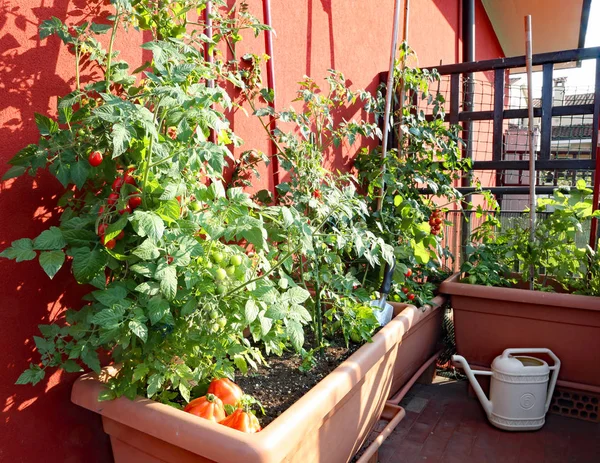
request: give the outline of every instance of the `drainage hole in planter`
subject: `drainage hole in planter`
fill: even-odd
[[[557,401],[560,406],[567,407],[573,407],[574,405],[573,401],[562,398],[561,398]]]

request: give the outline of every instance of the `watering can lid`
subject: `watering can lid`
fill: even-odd
[[[519,375],[546,374],[550,371],[549,365],[544,361],[537,358],[524,355],[502,355],[495,358],[492,364],[492,370],[507,374]]]

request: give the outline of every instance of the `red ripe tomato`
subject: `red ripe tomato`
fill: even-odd
[[[95,167],[99,166],[102,162],[103,158],[102,153],[98,151],[94,151],[88,156],[88,161],[91,166]]]
[[[242,408],[238,408],[236,411],[226,418],[219,423],[225,426],[247,433],[255,433],[261,430],[260,424],[258,420],[254,414],[246,412]]]
[[[122,215],[126,213],[130,213],[132,212],[131,208],[129,204],[127,204],[124,209],[119,210],[119,214]]]
[[[173,261],[173,257],[171,256],[166,256],[167,264],[170,265]]]
[[[119,240],[123,239],[125,235],[125,233],[122,229],[121,232],[117,235],[115,239],[118,241]]]
[[[218,397],[212,394],[206,394],[208,395],[192,400],[184,409],[185,412],[189,413],[216,423],[223,421],[226,417],[226,415],[223,403]]]
[[[135,186],[136,184],[136,183],[135,179],[131,176],[131,172],[133,172],[133,169],[129,169],[124,175],[123,177],[124,183],[126,183]]]
[[[98,215],[102,215],[103,214],[105,209],[104,206],[100,206],[98,213]]]
[[[114,206],[120,197],[118,193],[114,193],[114,192],[109,194],[107,202],[109,206]]]
[[[320,199],[322,196],[321,191],[318,189],[317,189],[313,191],[313,197],[316,199]]]
[[[232,381],[227,378],[222,378],[218,379],[214,379],[210,384],[208,390],[208,394],[213,394],[220,398],[224,404],[234,406],[239,402],[243,394],[242,389]]]
[[[176,127],[169,127],[167,130],[167,136],[172,139],[175,140],[177,137],[178,132]]]
[[[132,211],[133,210],[140,206],[142,204],[142,200],[141,196],[137,195],[139,196],[133,196],[129,199],[128,204],[128,205]]]
[[[412,294],[408,294],[408,296],[407,296],[410,301],[414,300],[416,296],[415,295],[411,293]]]
[[[413,272],[412,271],[409,267],[404,275],[406,278],[410,278],[411,277]]]
[[[111,249],[113,249],[114,248],[116,244],[116,240],[114,239],[112,239],[110,240],[104,244],[106,248]]]
[[[115,192],[119,192],[125,182],[123,177],[117,177],[113,182],[112,186],[112,190]]]
[[[104,236],[107,228],[108,228],[108,224],[104,223],[103,223],[98,226],[98,236]]]
[[[409,288],[407,287],[403,287],[402,290],[403,293],[406,294],[409,292]]]

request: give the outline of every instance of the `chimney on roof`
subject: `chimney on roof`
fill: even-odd
[[[563,106],[565,98],[565,85],[568,77],[559,77],[553,79],[554,86],[553,89],[553,106]]]

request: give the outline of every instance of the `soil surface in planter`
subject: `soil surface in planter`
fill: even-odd
[[[351,342],[347,348],[342,338],[331,341],[331,346],[325,348],[323,357],[315,356],[316,365],[308,371],[302,372],[299,368],[302,364],[302,358],[296,353],[291,351],[285,352],[281,357],[273,356],[268,358],[269,367],[260,366],[258,370],[253,370],[246,375],[236,375],[236,382],[245,392],[260,401],[265,411],[265,416],[259,410],[256,414],[263,428],[280,415],[353,353],[362,346]],[[310,349],[310,343],[305,349]]]

